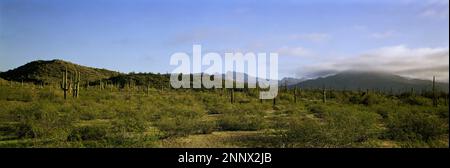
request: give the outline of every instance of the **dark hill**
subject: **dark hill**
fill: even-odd
[[[104,69],[93,68],[75,64],[70,62],[59,60],[54,60],[48,61],[38,60],[26,64],[17,68],[4,72],[0,73],[0,77],[8,80],[29,82],[38,83],[59,83],[62,77],[62,73],[66,68],[70,73],[77,71],[81,73],[82,80],[86,81],[95,81],[108,78],[119,75],[120,73]]]

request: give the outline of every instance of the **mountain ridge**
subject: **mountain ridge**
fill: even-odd
[[[426,90],[431,90],[432,86],[432,80],[427,80],[408,78],[388,73],[380,72],[373,72],[367,71],[363,72],[347,71],[331,75],[308,80],[289,86],[291,88],[295,87],[306,88],[327,88],[341,90],[350,90],[369,89],[385,91],[407,91],[412,89],[417,91]],[[448,83],[436,82],[436,85],[440,90],[448,92]]]
[[[20,82],[47,83],[59,83],[61,79],[61,73],[67,69],[71,73],[77,71],[82,73],[82,80],[97,83],[101,81],[124,84],[132,82],[138,85],[154,85],[160,87],[163,83],[168,82],[170,77],[168,74],[142,73],[129,73],[127,74],[109,70],[85,66],[62,60],[57,59],[53,60],[41,60],[33,61],[5,72],[0,72],[0,79]],[[387,73],[366,71],[366,72],[347,71],[313,79],[284,78],[278,81],[280,87],[284,87],[286,83],[289,88],[299,87],[302,88],[327,88],[339,90],[348,90],[371,89],[382,90],[406,91],[413,89],[418,91],[423,90],[430,90],[432,84],[431,80],[412,79]],[[233,72],[228,72],[222,75],[223,79],[228,80],[232,80],[225,77],[228,74],[233,73],[237,76],[242,76],[246,82],[251,78],[256,78],[245,73]],[[448,92],[448,83],[437,82],[436,85],[441,90]]]
[[[110,78],[110,77],[119,75],[121,73],[109,70],[91,67],[81,65],[77,64],[71,62],[58,59],[52,60],[38,60],[30,62],[16,68],[0,73],[0,77],[6,80],[19,81],[29,82],[36,83],[58,83],[61,79],[61,73],[67,69],[70,74],[76,71],[81,73],[83,79],[87,81],[93,81]]]

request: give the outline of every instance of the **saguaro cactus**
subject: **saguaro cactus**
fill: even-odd
[[[284,83],[284,88],[285,92],[288,92],[288,87],[287,80],[285,80]]]
[[[74,76],[73,79],[74,86],[73,87],[73,96],[74,98],[78,98],[79,95],[79,91],[80,87],[79,87],[81,75],[80,76],[80,72],[75,72],[73,76]]]
[[[297,104],[297,86],[295,86],[293,94],[295,104],[296,102]]]
[[[148,83],[147,86],[146,93],[147,91],[147,96],[151,95],[150,94],[150,83]]]
[[[323,103],[326,103],[326,90],[324,86],[323,89],[323,98],[322,99]]]
[[[234,93],[234,89],[232,87],[230,94],[230,102],[233,104],[235,101]]]
[[[433,106],[435,106],[436,107],[438,103],[437,102],[436,95],[435,80],[435,76],[433,76],[432,89],[433,104]]]
[[[273,98],[273,102],[272,106],[275,107],[276,105],[276,97]]]
[[[64,99],[67,99],[67,93],[69,90],[70,86],[70,82],[68,80],[68,76],[67,67],[63,73],[62,74],[61,90],[62,89],[64,93]]]

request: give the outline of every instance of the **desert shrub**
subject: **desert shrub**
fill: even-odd
[[[115,118],[117,119],[112,121],[112,124],[111,122],[113,131],[118,132],[142,132],[146,130],[148,126],[148,124],[144,117],[141,113],[134,111],[120,111],[122,112],[118,112],[117,116]]]
[[[324,133],[325,129],[323,125],[318,121],[311,119],[307,118],[301,119],[297,118],[293,118],[289,120],[287,126],[288,130],[286,132],[282,131],[282,142],[288,147],[320,147],[326,145],[327,137]]]
[[[257,103],[253,103],[255,104],[236,105],[232,111],[224,114],[219,118],[218,123],[219,127],[223,130],[228,130],[232,131],[237,130],[258,130],[264,128],[265,124],[266,124],[264,118],[264,111],[266,106],[262,106]]]
[[[155,142],[161,137],[143,134],[133,134],[125,133],[119,134],[121,133],[116,133],[114,134],[108,134],[105,138],[105,140],[102,145],[105,147],[111,147],[115,148],[120,147],[140,147],[138,148],[147,147],[157,147],[157,145]]]
[[[15,135],[19,138],[33,138],[35,137],[35,133],[31,124],[24,122],[20,123],[15,126]]]
[[[377,105],[372,107],[373,111],[382,117],[382,119],[387,119],[389,115],[389,112],[390,114],[393,110],[392,108],[393,106],[391,105],[384,104],[380,105]]]
[[[349,102],[353,104],[360,104],[361,101],[362,103],[363,98],[364,97],[358,94],[353,94],[350,96],[349,97],[348,103]]]
[[[263,111],[270,109],[270,104],[261,105],[261,104],[254,102],[256,103],[242,104],[238,104],[234,106],[233,107],[233,111],[229,113],[232,114],[238,114],[255,115],[264,115],[265,112]]]
[[[206,111],[203,107],[203,106],[195,104],[191,105],[177,104],[168,104],[170,105],[165,105],[158,111],[153,114],[153,119],[158,119],[162,117],[182,117],[188,119],[199,118],[205,116],[207,112]]]
[[[382,95],[374,93],[372,93],[366,94],[366,93],[362,95],[356,94],[355,94],[349,97],[349,102],[355,104],[362,104],[368,106],[379,104],[380,104],[386,101],[386,98]]]
[[[218,124],[222,130],[236,131],[237,130],[258,130],[263,128],[264,126],[264,121],[262,116],[256,115],[240,115],[226,114],[219,119]]]
[[[54,90],[46,89],[42,90],[41,89],[38,93],[37,97],[41,100],[46,99],[46,100],[55,101],[61,98],[63,96],[59,94]]]
[[[229,112],[233,110],[233,106],[230,103],[226,102],[212,102],[208,104],[206,104],[206,108],[208,112],[208,114],[223,114]]]
[[[168,136],[183,136],[191,134],[203,134],[212,132],[215,128],[215,122],[211,121],[205,120],[206,112],[201,106],[191,106],[180,104],[176,105],[170,106],[164,108],[159,112],[155,113],[153,121],[154,125],[164,132]]]
[[[69,141],[78,141],[97,140],[101,140],[105,138],[107,134],[107,129],[109,129],[105,126],[97,126],[93,125],[95,126],[86,126],[78,127],[72,130],[68,136],[67,139]]]
[[[290,106],[286,106],[281,110],[275,112],[275,114],[285,114],[290,116],[292,115],[296,115],[303,114],[307,111],[303,106],[291,105]]]
[[[314,117],[323,118],[324,116],[326,111],[326,107],[323,105],[317,104],[313,104],[308,106],[307,105],[308,110],[316,116]]]
[[[379,104],[385,101],[384,97],[380,95],[372,93],[365,95],[360,103],[361,104],[367,105],[367,106]]]
[[[405,97],[401,99],[403,103],[405,103],[411,105],[428,106],[430,106],[432,104],[432,100],[424,97],[418,96],[409,96]]]
[[[449,107],[447,106],[439,106],[436,110],[436,115],[443,119],[445,119],[448,123],[449,115]]]
[[[292,102],[294,101],[293,94],[294,93],[279,93],[279,100],[283,100],[287,101]]]
[[[212,132],[215,128],[215,123],[212,121],[203,121],[199,119],[188,119],[181,117],[164,117],[154,123],[161,131],[165,132],[166,136],[185,136],[191,134],[207,134]]]
[[[394,113],[389,114],[389,119],[386,126],[388,128],[387,133],[388,137],[394,140],[407,141],[429,141],[435,139],[448,132],[448,125],[438,118],[437,116],[421,112],[414,110],[401,110]]]
[[[21,107],[13,111],[11,111],[11,115],[13,115],[14,119],[18,122],[20,126],[16,133],[20,136],[25,137],[31,135],[36,138],[53,139],[64,139],[72,127],[73,119],[69,114],[60,113],[59,108],[49,102],[43,101],[35,103],[28,107]]]
[[[14,101],[33,102],[31,101],[35,100],[36,94],[32,89],[19,88],[21,89],[14,88],[0,87],[0,100]]]
[[[434,139],[436,140],[431,140],[424,142],[426,141],[404,141],[398,142],[399,146],[403,148],[448,148],[449,144],[448,145],[448,140],[446,137],[444,140]]]
[[[81,111],[83,112],[80,112],[79,117],[79,119],[84,120],[92,120],[96,118],[96,115],[93,113],[85,111]]]
[[[378,115],[369,112],[344,109],[339,109],[335,111],[325,111],[324,113],[323,120],[320,120],[308,118],[293,118],[289,122],[287,131],[282,133],[283,142],[288,146],[293,147],[352,147],[359,146],[370,140],[378,137],[379,133],[379,129],[377,125]]]

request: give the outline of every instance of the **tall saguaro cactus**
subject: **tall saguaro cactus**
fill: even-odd
[[[285,92],[288,92],[288,87],[287,80],[285,80],[284,83],[284,88]]]
[[[324,86],[323,89],[323,98],[322,99],[323,103],[326,103],[326,90]]]
[[[67,67],[63,73],[62,74],[61,90],[62,89],[64,93],[64,99],[67,99],[67,93],[69,90],[70,86],[70,82],[68,80],[68,76]]]
[[[81,75],[80,76],[80,72],[76,72],[74,73],[73,82],[74,83],[73,90],[73,96],[74,98],[78,98],[79,94],[79,91],[80,87],[79,87]]]
[[[146,92],[148,97],[150,94],[150,81],[147,85]]]
[[[432,89],[433,102],[433,106],[435,106],[436,107],[438,103],[437,102],[436,95],[435,80],[435,76],[433,76]]]
[[[296,102],[297,104],[297,86],[295,86],[293,94],[295,104]]]
[[[233,104],[235,101],[234,90],[232,87],[230,94],[230,102]]]
[[[275,98],[274,96],[273,100],[272,104],[273,103],[272,105],[273,109],[276,105],[276,96]]]

